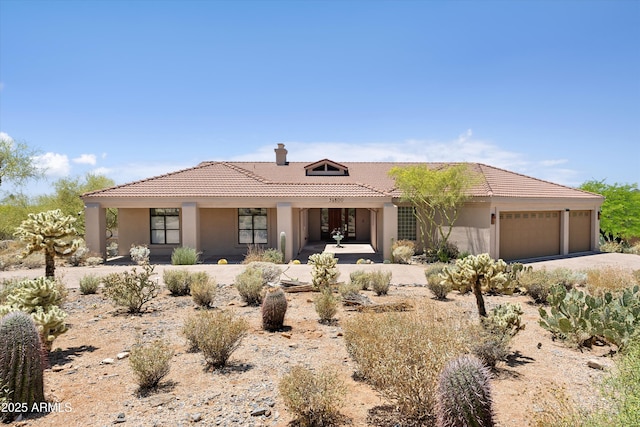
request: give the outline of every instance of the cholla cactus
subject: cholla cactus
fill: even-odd
[[[503,289],[503,285],[508,281],[507,268],[507,264],[501,259],[495,261],[488,254],[484,253],[476,256],[471,255],[462,259],[456,260],[455,267],[445,267],[440,277],[452,285],[452,287],[462,293],[467,293],[470,289],[474,292],[480,316],[487,317],[482,291],[496,290]],[[501,293],[509,293],[507,286]]]
[[[133,245],[130,249],[130,256],[133,261],[140,265],[144,264],[149,263],[150,250],[146,246],[142,245]]]
[[[77,235],[76,230],[72,224],[77,220],[73,216],[64,216],[61,210],[57,209],[35,214],[31,213],[28,215],[28,219],[23,221],[20,226],[16,228],[15,236],[27,244],[27,245],[21,256],[25,257],[34,252],[43,251],[45,255],[45,273],[46,277],[54,277],[55,273],[55,256],[67,257],[73,254],[81,244],[81,240],[71,238]]]
[[[43,374],[44,366],[43,355],[40,338],[35,325],[30,316],[25,313],[18,311],[5,315],[0,322],[0,361],[0,382],[6,389],[6,394],[4,389],[1,394],[8,402],[19,404],[21,408],[31,409],[33,405],[45,401],[44,396]],[[0,417],[3,421],[10,421],[14,414],[3,411]]]
[[[7,305],[0,306],[0,316],[15,311],[21,311],[31,315],[37,326],[42,338],[42,342],[48,351],[51,349],[52,343],[58,336],[67,331],[65,323],[64,324],[67,314],[57,306],[62,303],[62,297],[57,287],[56,282],[44,277],[24,280],[7,296]]]
[[[337,268],[338,259],[334,257],[334,253],[325,252],[317,254],[313,254],[309,258],[308,264],[312,264],[312,284],[315,289],[320,290],[328,288],[330,285],[335,283],[340,273]]]
[[[490,376],[489,371],[477,357],[465,355],[448,363],[440,375],[436,392],[437,398],[436,410],[437,420],[437,427],[491,427],[495,425],[493,417],[491,392],[489,380]]]

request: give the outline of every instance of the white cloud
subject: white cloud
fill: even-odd
[[[0,140],[9,142],[13,142],[14,140],[12,137],[5,132],[0,132]]]
[[[44,170],[45,174],[49,176],[61,177],[68,176],[71,170],[69,160],[67,155],[49,152],[42,155],[36,156],[33,158],[35,166]]]
[[[81,154],[80,156],[73,159],[71,160],[75,163],[80,164],[96,165],[96,155],[92,154]]]
[[[574,185],[578,173],[568,168],[557,168],[558,165],[569,163],[567,159],[546,159],[541,161],[534,158],[534,153],[524,153],[503,148],[495,143],[475,138],[471,128],[454,139],[447,141],[413,139],[391,142],[369,142],[363,143],[282,141],[288,151],[287,157],[288,161],[312,162],[326,157],[337,162],[345,161],[426,162],[477,162],[540,178],[567,185]],[[275,143],[269,146],[262,146],[253,152],[236,156],[231,160],[244,161],[275,161]]]
[[[106,176],[110,175],[113,171],[113,169],[104,167],[99,167],[92,170],[92,173],[96,175],[102,175]]]

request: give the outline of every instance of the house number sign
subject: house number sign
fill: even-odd
[[[340,203],[344,202],[344,198],[336,197],[330,197],[329,200],[330,203]]]

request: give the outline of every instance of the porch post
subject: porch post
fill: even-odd
[[[106,209],[101,207],[100,203],[85,203],[85,242],[88,249],[92,252],[101,254],[104,260],[106,258]]]
[[[397,228],[398,218],[397,207],[392,203],[385,203],[383,209],[383,219],[382,242],[382,251],[384,259],[391,259],[392,244],[391,240],[397,240]]]
[[[199,236],[199,210],[196,202],[184,202],[182,205],[182,246],[192,248],[199,252],[200,247]]]
[[[569,228],[570,214],[570,209],[566,209],[561,212],[561,216],[560,231],[561,234],[560,239],[560,255],[567,255],[569,252],[569,238],[570,232]]]
[[[284,263],[288,262],[292,259],[293,249],[293,239],[294,235],[293,230],[293,219],[291,203],[285,202],[279,202],[277,205],[277,238],[278,240],[277,245],[279,250],[281,250],[279,237],[281,232],[285,232],[287,241],[285,251],[285,256]]]
[[[600,208],[598,207],[591,211],[591,251],[599,251],[600,247],[600,221],[599,216]]]

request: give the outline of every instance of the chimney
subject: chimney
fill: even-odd
[[[274,150],[276,154],[276,164],[280,166],[289,164],[287,163],[286,156],[288,151],[284,148],[284,144],[282,143],[278,143],[278,148],[274,149]]]

